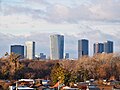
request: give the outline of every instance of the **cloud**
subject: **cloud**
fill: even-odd
[[[50,4],[45,0],[26,0],[28,1],[24,0],[24,2],[32,3],[33,5],[33,3],[38,4],[45,4],[43,5]]]
[[[119,1],[115,0],[98,0],[94,2],[92,0],[90,5],[82,4],[77,5],[73,7],[69,7],[62,4],[60,4],[58,3],[53,6],[50,7],[47,11],[48,15],[47,13],[48,16],[47,17],[48,19],[47,20],[59,22],[71,22],[69,23],[74,22],[78,22],[82,20],[91,21],[110,21],[108,22],[115,21],[120,21],[120,12],[119,7],[120,9],[120,3],[119,5],[120,1],[118,0]]]
[[[95,0],[94,4],[93,2],[91,7],[90,10],[91,10],[93,14],[96,19],[104,20],[113,21],[120,21],[120,9],[119,11],[120,5],[120,1],[118,0],[105,0],[99,1],[101,0]]]
[[[81,4],[81,1],[76,1],[74,5],[77,5],[75,6],[71,5],[71,4],[74,1],[57,1],[57,4],[54,0],[53,3],[49,3],[52,1],[44,0],[24,0],[24,3],[19,5],[3,4],[3,10],[4,15],[17,14],[19,15],[20,14],[28,16],[28,15],[32,17],[34,19],[42,19],[48,21],[46,22],[59,23],[65,23],[63,22],[72,23],[79,23],[77,22],[84,20],[89,21],[109,21],[109,22],[113,21],[120,22],[120,9],[119,11],[120,5],[120,1],[118,0],[91,0],[91,3],[87,4],[85,2]],[[64,4],[65,3],[70,4],[70,5],[69,6]]]
[[[64,5],[57,4],[48,8],[46,13],[47,13],[45,20],[46,18],[48,21],[61,23],[61,22],[76,23],[82,20],[86,20],[90,19],[91,13],[89,9],[84,5],[79,6],[74,8],[64,6]]]
[[[6,5],[5,8],[2,9],[3,15],[7,16],[8,15],[19,15],[17,16],[21,15],[32,16],[37,15],[41,15],[41,17],[44,13],[45,12],[40,9],[33,9],[28,7],[20,6]]]

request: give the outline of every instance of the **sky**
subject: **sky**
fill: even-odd
[[[120,0],[0,0],[0,33],[7,35],[13,35],[17,37],[21,35],[24,37],[29,36],[36,33],[44,34],[51,33],[55,33],[66,34],[64,35],[69,36],[78,37],[75,39],[84,38],[88,38],[90,32],[91,33],[95,33],[94,36],[95,37],[99,38],[97,41],[103,41],[97,36],[96,32],[104,38],[106,39],[103,40],[112,39],[114,38],[107,37],[109,35],[111,35],[117,38],[119,37],[117,36],[120,31]],[[102,36],[102,35],[106,33],[106,38]],[[94,38],[89,38],[91,39],[97,40]],[[71,53],[73,53],[72,50]],[[80,34],[81,36],[78,35]]]

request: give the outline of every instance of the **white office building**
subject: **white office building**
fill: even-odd
[[[26,58],[29,59],[35,59],[35,42],[33,41],[28,41],[25,43],[26,51]]]

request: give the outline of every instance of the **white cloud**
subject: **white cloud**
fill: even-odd
[[[56,1],[58,2],[53,1],[51,1],[55,3],[50,3],[50,1],[44,0],[24,0],[24,1],[23,5],[10,5],[4,4],[2,5],[3,9],[3,13],[6,15],[15,14],[20,14],[28,16],[28,15],[32,16],[33,19],[41,19],[45,20],[49,22],[59,23],[63,22],[74,23],[78,22],[82,20],[88,20],[95,21],[93,20],[100,21],[120,21],[120,9],[119,11],[120,5],[120,1],[118,0],[91,0],[91,4],[90,2],[90,0],[88,4],[86,4],[88,0],[84,0],[84,4],[82,1],[75,0],[77,1],[73,4],[77,6],[72,7],[74,6],[71,4],[73,1]],[[72,6],[65,5],[64,3],[70,4]],[[36,5],[37,3],[37,7]]]
[[[71,23],[71,22],[75,23],[73,22],[78,22],[82,20],[98,21],[120,21],[120,14],[119,10],[120,6],[120,1],[114,0],[91,0],[91,3],[89,4],[84,3],[80,4],[76,4],[76,6],[72,7],[68,6],[64,4],[59,3],[59,2],[52,5],[47,8],[50,8],[46,10],[46,16],[47,20],[53,22],[51,21],[56,22],[67,22]],[[80,3],[80,1],[77,1],[77,3]]]
[[[120,1],[118,0],[103,0],[101,1],[99,0],[94,1],[97,3],[93,3],[92,7],[90,9],[95,17],[98,19],[104,20],[108,20],[112,21],[113,20],[118,21],[116,20],[120,21],[120,9],[119,11],[120,5]]]

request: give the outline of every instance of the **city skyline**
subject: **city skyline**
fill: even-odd
[[[64,40],[64,35],[56,34],[52,34],[54,35],[50,35],[50,45],[47,46],[51,46],[48,48],[50,49],[49,56],[45,55],[47,54],[41,53],[39,50],[40,55],[35,52],[36,50],[35,49],[36,45],[35,47],[35,42],[33,41],[26,41],[24,47],[23,45],[19,44],[19,45],[14,44],[16,45],[11,45],[10,49],[10,53],[20,54],[26,58],[29,59],[41,58],[42,60],[42,58],[45,59],[45,58],[48,59],[54,60],[63,59],[68,59],[69,57],[69,53],[71,52],[64,52],[67,50],[63,49],[67,47],[64,47],[64,44],[66,44]],[[93,44],[93,47],[90,47],[89,40],[85,39],[81,39],[79,40],[78,41],[78,46],[77,44],[78,50],[77,48],[78,53],[77,51],[78,55],[78,59],[82,57],[83,56],[90,56],[92,55],[88,55],[90,54],[88,53],[92,51],[88,48],[92,48],[93,49],[93,53],[92,56],[96,54],[99,53],[114,53],[113,47],[114,47],[113,41],[108,41],[108,40],[103,42],[103,43],[98,42]],[[25,46],[25,52],[26,52],[24,55],[24,48]]]
[[[92,46],[94,42],[101,42],[109,40],[111,40],[115,42],[114,48],[115,52],[119,52],[120,48],[119,45],[120,39],[119,35],[120,31],[120,4],[119,6],[120,0],[68,0],[51,0],[53,1],[47,0],[0,0],[0,41],[1,39],[0,52],[1,50],[0,56],[3,56],[5,52],[9,52],[9,48],[8,47],[12,44],[17,44],[22,43],[23,45],[25,41],[34,40],[37,42],[42,42],[42,45],[38,43],[37,48],[37,55],[39,52],[45,52],[48,56],[49,54],[49,47],[47,46],[50,42],[48,36],[51,34],[64,34],[66,38],[65,39],[67,43],[65,46],[66,46],[66,52],[71,52],[70,56],[74,58],[75,57],[77,57],[77,40],[84,38],[90,40],[90,43],[92,43],[90,47],[94,47]],[[92,54],[90,53],[91,56],[93,53],[93,50],[89,50],[92,51]],[[71,50],[70,47],[74,47]],[[42,48],[40,47],[45,46]],[[44,40],[41,39],[46,39]]]
[[[21,44],[19,45],[25,45],[23,44],[27,41],[35,41],[37,43],[36,46],[36,55],[39,55],[40,52],[45,53],[49,58],[50,54],[50,38],[49,36],[53,34],[48,35],[50,34],[40,34],[36,35],[38,34],[33,35],[33,33],[31,37],[31,35],[26,37],[20,37],[22,36],[18,37],[12,35],[8,36],[7,37],[4,33],[3,35],[4,36],[1,41],[0,47],[4,44],[4,47],[2,48],[0,48],[1,51],[2,52],[4,53],[1,53],[1,57],[2,55],[3,57],[6,52],[9,52],[9,48],[7,48],[11,45],[17,45]],[[79,36],[81,36],[81,34],[79,34],[77,38],[75,36],[69,35],[71,36],[67,35],[63,35],[65,36],[65,52],[69,52],[70,56],[70,58],[78,58],[78,53],[77,55],[78,51],[77,53],[78,49],[78,43],[77,43],[80,38],[83,39],[86,39]],[[96,42],[101,42],[108,41],[105,39],[106,40],[102,39],[101,40],[101,41],[97,38],[93,41],[93,39],[91,39],[93,36],[93,34],[89,32],[87,36],[89,36],[89,39],[88,39],[90,42],[89,46],[90,48],[89,53],[91,57],[93,54],[93,44]],[[115,52],[113,53],[117,53],[120,52],[119,47],[119,38],[116,43],[116,37],[115,39],[111,38],[113,39],[107,39],[114,42],[115,42],[115,43],[114,47],[113,46]],[[102,36],[100,35],[98,36],[100,37]],[[118,44],[116,47],[115,45],[117,44]],[[8,42],[8,43],[6,42],[7,40]],[[109,36],[112,37],[114,36]],[[98,33],[96,34],[98,35]],[[106,38],[106,35],[105,36]]]

